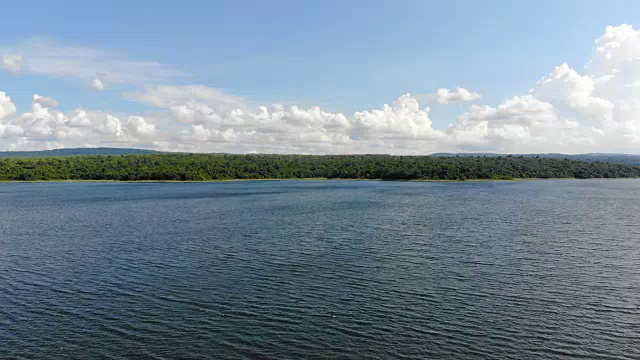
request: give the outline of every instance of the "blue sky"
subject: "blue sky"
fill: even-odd
[[[19,111],[29,111],[34,93],[51,96],[59,102],[58,110],[66,112],[78,107],[123,114],[142,113],[154,108],[147,103],[136,102],[123,95],[151,85],[163,84],[176,86],[199,84],[239,97],[252,104],[298,104],[304,107],[318,105],[325,111],[346,113],[377,108],[405,93],[430,94],[441,88],[461,87],[482,95],[481,103],[494,107],[515,95],[525,95],[544,76],[564,62],[580,73],[592,55],[594,40],[601,36],[608,25],[631,24],[640,14],[640,2],[634,1],[466,1],[280,1],[112,1],[104,2],[66,1],[53,5],[49,0],[3,4],[3,29],[0,33],[0,47],[18,53],[34,38],[44,39],[55,47],[85,48],[108,52],[110,59],[156,62],[179,74],[155,78],[149,83],[123,81],[107,85],[106,91],[87,91],[88,83],[84,78],[26,71],[20,73],[0,72],[0,90],[10,95]],[[432,104],[431,118],[434,128],[447,127],[469,108],[469,103],[448,105]]]
[[[353,111],[378,106],[406,92],[428,93],[439,87],[460,86],[480,91],[488,102],[495,103],[515,93],[525,92],[555,65],[565,62],[575,67],[582,67],[590,54],[586,50],[607,25],[628,22],[630,13],[640,14],[640,2],[627,2],[576,1],[500,1],[489,4],[479,1],[158,1],[152,2],[115,0],[106,2],[64,1],[60,6],[51,6],[49,1],[29,1],[8,5],[0,38],[2,43],[11,44],[21,39],[42,35],[64,44],[119,51],[134,59],[160,61],[192,74],[178,82],[203,84],[224,89],[231,93],[268,102],[301,101],[323,105],[332,111]],[[36,78],[28,81],[4,76],[0,78],[6,92],[24,92],[27,105],[34,89],[81,98],[85,104],[99,106],[102,99],[86,98],[64,80],[52,81]]]

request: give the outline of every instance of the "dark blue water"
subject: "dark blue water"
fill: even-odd
[[[297,181],[209,183],[56,183],[0,184],[0,358],[65,359],[109,358],[262,358],[266,359],[457,358],[582,358],[639,359],[640,351],[640,180],[553,181],[521,182],[439,183],[350,181]]]

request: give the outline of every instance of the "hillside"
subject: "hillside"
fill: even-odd
[[[156,154],[161,152],[142,149],[120,148],[70,148],[66,149],[59,149],[39,151],[18,151],[0,152],[0,157],[38,157],[61,156],[75,156],[98,155],[115,155],[138,154]]]

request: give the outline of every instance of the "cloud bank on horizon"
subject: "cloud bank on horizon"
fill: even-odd
[[[243,98],[226,94],[218,89],[201,85],[156,85],[186,74],[161,63],[129,61],[109,52],[85,48],[63,47],[44,39],[29,40],[14,48],[0,48],[3,69],[15,76],[26,74],[75,79],[84,82],[88,90],[103,91],[111,84],[129,84],[139,90],[122,93],[124,100],[137,102],[155,109],[141,114],[125,114],[80,108],[67,112],[57,110],[58,102],[49,96],[34,95],[30,111],[20,113],[9,95],[0,90],[0,150],[31,150],[67,147],[139,147],[170,151],[202,152],[339,154],[346,153],[425,154],[442,151],[490,151],[510,153],[539,152],[559,152],[570,153],[606,151],[613,148],[635,151],[640,147],[640,33],[630,25],[608,26],[600,38],[596,39],[590,60],[581,72],[565,64],[558,65],[531,87],[528,93],[514,95],[496,106],[478,105],[482,95],[465,88],[439,89],[432,94],[415,96],[405,93],[388,105],[347,114],[329,112],[315,106],[307,108],[280,105],[258,106]],[[471,103],[447,128],[434,128],[428,104],[460,104]]]

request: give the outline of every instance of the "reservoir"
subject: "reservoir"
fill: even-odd
[[[310,181],[256,181],[189,183],[0,183],[0,358],[50,359],[113,358],[160,359],[189,358],[239,359],[361,358],[558,359],[583,358],[640,359],[640,180],[554,180],[440,183],[327,180]]]

